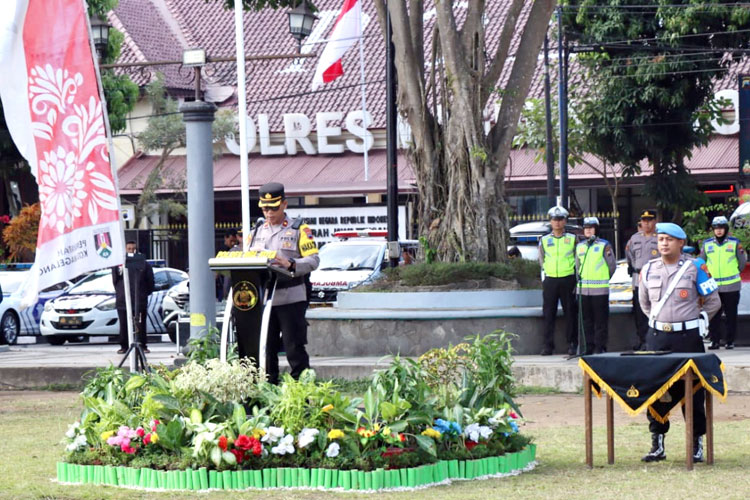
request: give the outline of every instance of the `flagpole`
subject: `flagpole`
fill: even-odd
[[[125,247],[126,243],[124,229],[121,218],[122,210],[119,189],[118,175],[110,124],[97,57],[95,57],[96,51],[93,41],[92,31],[88,14],[88,9],[86,0],[82,0],[83,9],[97,82],[100,101],[107,140],[109,160],[113,179],[118,216],[118,220],[121,234],[122,251],[122,255],[126,256]],[[131,346],[134,341],[134,329],[132,313],[133,309],[131,301],[129,278],[125,261],[122,265],[127,320],[128,342]],[[131,372],[136,372],[136,350],[131,350],[129,362],[129,367]]]
[[[237,86],[240,158],[241,204],[243,249],[247,245],[250,232],[249,173],[246,122],[247,118],[246,77],[244,42],[243,15],[243,2],[235,1],[234,10],[236,48]]]
[[[366,93],[365,78],[364,66],[363,31],[364,27],[362,21],[362,7],[361,2],[358,2],[359,8],[359,21],[360,25],[359,34],[359,47],[360,65],[361,87],[361,96],[363,116],[362,116],[363,128],[367,129]],[[367,136],[366,133],[363,141],[364,157],[364,180],[369,181],[369,168],[367,142]]]

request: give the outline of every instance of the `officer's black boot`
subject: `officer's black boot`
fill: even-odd
[[[703,451],[702,436],[698,436],[694,438],[693,445],[693,462],[703,462],[704,460],[703,455]]]
[[[664,460],[666,459],[665,449],[664,445],[664,441],[665,435],[658,433],[652,433],[652,448],[641,460],[645,462],[652,462]]]

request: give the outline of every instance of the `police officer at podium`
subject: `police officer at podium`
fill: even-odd
[[[566,338],[568,345],[568,354],[572,355],[576,354],[578,344],[577,339],[575,291],[576,287],[575,264],[575,256],[576,238],[574,234],[565,232],[565,226],[569,212],[564,207],[554,206],[548,212],[552,232],[542,237],[539,243],[539,261],[544,273],[543,288],[544,344],[541,356],[551,355],[554,351],[554,333],[559,299],[562,306],[566,323]]]
[[[702,246],[700,257],[704,259],[712,276],[719,286],[719,295],[721,302],[721,310],[713,317],[709,326],[709,333],[711,341],[710,350],[719,349],[722,335],[721,328],[721,317],[723,312],[726,317],[726,328],[725,349],[733,349],[737,327],[737,314],[740,297],[741,283],[740,273],[745,267],[747,260],[746,252],[738,239],[729,235],[729,223],[725,216],[716,216],[712,221],[712,230],[715,237],[705,240]]]
[[[284,185],[272,181],[260,187],[259,192],[260,197],[259,206],[263,212],[266,221],[253,233],[249,250],[275,250],[277,253],[271,264],[294,272],[291,279],[279,278],[274,295],[267,337],[267,353],[266,368],[270,383],[277,384],[279,378],[278,355],[283,347],[290,365],[292,378],[298,379],[301,373],[309,367],[309,357],[306,351],[307,337],[307,324],[305,318],[308,300],[304,279],[305,275],[316,269],[319,264],[318,250],[310,228],[299,219],[291,220],[285,212],[288,202],[285,197]]]
[[[646,263],[640,273],[639,298],[643,311],[649,319],[646,340],[646,349],[653,351],[690,352],[705,353],[701,335],[708,327],[708,320],[715,315],[721,306],[716,283],[702,259],[694,259],[684,254],[683,249],[687,236],[679,225],[672,223],[658,223],[656,227],[659,257]],[[693,458],[695,462],[703,461],[702,435],[706,433],[705,402],[705,389],[699,389],[694,395]],[[652,435],[652,449],[641,459],[646,462],[660,461],[666,458],[664,439],[669,429],[669,421],[660,422],[648,413],[649,429]]]
[[[584,235],[587,239],[576,246],[576,267],[578,274],[578,293],[585,339],[585,354],[597,354],[606,352],[608,337],[609,303],[609,281],[616,268],[616,262],[613,250],[609,242],[601,238],[597,234],[599,227],[599,221],[597,217],[585,217],[583,223]]]
[[[640,231],[633,235],[626,245],[625,252],[629,271],[632,276],[633,294],[633,314],[638,341],[634,347],[637,351],[643,347],[648,326],[647,319],[640,306],[638,289],[639,283],[638,276],[643,266],[650,260],[658,257],[657,242],[657,236],[655,232],[656,214],[654,210],[648,209],[641,212],[639,225]]]

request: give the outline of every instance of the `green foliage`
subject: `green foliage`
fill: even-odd
[[[208,359],[205,363],[193,362],[187,363],[175,378],[174,383],[175,388],[186,394],[196,405],[203,401],[208,396],[221,403],[242,403],[259,395],[259,382],[265,379],[265,374],[258,369],[249,359],[233,360],[225,363],[216,358]]]
[[[131,81],[127,75],[117,75],[111,71],[104,71],[102,74],[102,85],[104,90],[111,130],[113,134],[127,129],[127,116],[134,108],[139,96],[139,90],[137,85]]]
[[[421,235],[419,238],[419,242],[423,249],[425,257],[425,263],[429,264],[433,263],[436,259],[437,255],[437,251],[431,247],[426,237]]]
[[[587,100],[575,111],[587,130],[588,151],[613,163],[624,165],[626,175],[640,174],[640,161],[645,159],[653,166],[654,176],[648,182],[648,193],[657,203],[660,209],[681,212],[699,201],[683,163],[694,147],[706,144],[712,131],[711,119],[721,120],[720,103],[713,100],[714,81],[732,61],[725,56],[729,49],[749,46],[743,32],[750,27],[750,14],[747,8],[729,0],[683,0],[654,2],[653,7],[634,10],[623,7],[642,4],[641,0],[608,0],[600,3],[589,0],[567,0],[563,22],[567,38],[580,44],[606,44],[599,53],[577,55],[584,70],[583,78],[588,82]],[[689,50],[682,52],[678,49],[689,45]],[[713,36],[694,36],[714,32]]]
[[[730,199],[730,203],[719,203],[701,206],[694,210],[688,211],[683,214],[683,227],[688,237],[688,241],[699,249],[703,240],[713,236],[712,230],[710,226],[712,217],[723,215],[729,219],[732,213],[736,208],[734,204],[735,199]],[[750,243],[750,227],[735,227],[730,229],[731,234],[738,239],[746,249]]]
[[[323,409],[326,405],[326,401],[332,389],[332,382],[316,383],[315,372],[311,370],[306,370],[297,381],[285,374],[279,386],[266,385],[261,398],[265,407],[269,409],[269,416],[272,421],[283,422],[287,432],[295,434],[305,427],[322,427],[329,417]]]
[[[517,281],[522,287],[539,287],[540,268],[537,262],[524,259],[513,259],[505,262],[488,263],[480,262],[464,262],[452,263],[444,262],[420,263],[388,269],[385,274],[388,281],[401,281],[401,284],[408,286],[433,286],[446,285],[471,280],[482,280],[492,277],[509,281]],[[378,283],[373,286],[377,289]]]
[[[194,362],[204,364],[209,360],[220,358],[220,344],[221,336],[219,331],[216,327],[211,327],[206,335],[188,340],[188,345],[189,351],[187,357],[188,362]],[[236,344],[232,344],[228,346],[227,355],[227,360],[230,361],[238,358],[236,348]]]

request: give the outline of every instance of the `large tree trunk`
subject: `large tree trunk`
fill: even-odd
[[[496,261],[505,259],[508,240],[508,217],[504,189],[504,173],[521,110],[526,98],[541,47],[555,4],[554,0],[537,0],[528,8],[528,21],[522,26],[516,26],[525,4],[524,0],[505,0],[510,4],[497,48],[491,58],[486,47],[484,25],[485,1],[469,0],[461,30],[457,25],[453,2],[439,1],[435,3],[436,19],[432,51],[426,51],[422,45],[424,3],[420,0],[405,2],[387,2],[393,28],[399,89],[399,107],[411,127],[414,141],[409,155],[415,171],[419,196],[419,232],[426,236],[431,247],[437,250],[438,258],[445,261]],[[496,91],[501,72],[508,58],[514,29],[521,34],[521,41],[515,52],[508,83],[502,92]],[[490,99],[499,99],[498,92],[503,96],[497,123],[487,135],[482,121]],[[386,4],[379,0],[376,4],[381,25],[385,24]],[[431,54],[429,64],[425,64],[424,54]],[[424,67],[430,71],[430,78],[425,77]]]

